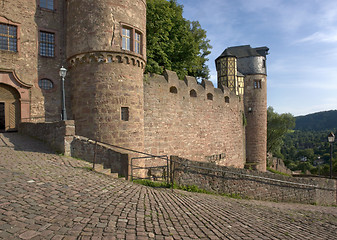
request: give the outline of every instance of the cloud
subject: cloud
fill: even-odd
[[[337,42],[337,31],[331,31],[327,30],[327,32],[316,32],[313,34],[303,38],[295,42],[296,43],[302,43],[306,42],[317,43],[333,43]]]

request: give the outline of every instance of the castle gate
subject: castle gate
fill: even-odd
[[[16,131],[20,122],[29,120],[30,112],[30,88],[33,86],[22,81],[21,81],[13,70],[5,70],[0,72],[0,131]]]
[[[17,90],[14,88],[8,85],[0,83],[0,130],[10,131],[17,130],[17,128],[20,118],[20,96]]]

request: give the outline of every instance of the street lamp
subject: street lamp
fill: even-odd
[[[59,71],[59,74],[62,79],[62,106],[61,119],[62,121],[67,120],[67,117],[65,103],[65,93],[64,82],[67,71],[67,69],[62,66]]]
[[[332,131],[328,136],[328,141],[330,144],[330,180],[332,177],[332,160],[333,148],[333,144],[335,140],[335,136]]]

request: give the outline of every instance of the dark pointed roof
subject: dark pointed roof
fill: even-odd
[[[238,58],[242,58],[254,56],[264,56],[268,55],[269,48],[264,46],[264,47],[253,48],[249,45],[242,45],[244,46],[239,46],[231,47],[227,48],[219,57],[219,58],[223,57],[234,56]]]

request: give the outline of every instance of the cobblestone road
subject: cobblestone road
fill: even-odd
[[[191,193],[176,190],[156,189],[138,185],[119,179],[113,179],[107,176],[88,171],[89,164],[83,161],[56,155],[40,142],[16,133],[0,133],[0,239],[331,239],[337,239],[337,208],[306,205],[230,199],[225,197]]]

